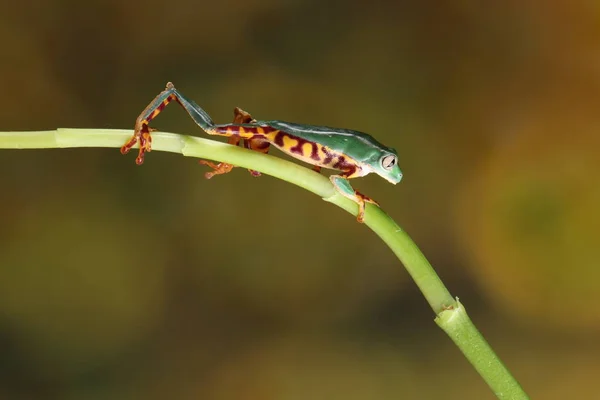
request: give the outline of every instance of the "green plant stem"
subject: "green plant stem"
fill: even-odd
[[[368,204],[365,215],[365,224],[385,242],[404,265],[437,316],[435,321],[451,338],[500,399],[528,399],[527,395],[496,355],[469,318],[464,307],[453,298],[422,253],[406,233],[379,207]],[[179,153],[185,156],[216,160],[259,171],[294,184],[312,192],[354,215],[357,213],[357,205],[339,194],[327,178],[303,166],[272,156],[263,154],[212,140],[164,132],[153,132],[153,150]],[[93,147],[121,147],[133,133],[129,130],[89,129],[59,129],[52,131],[22,132],[0,132],[0,148],[15,149]],[[134,155],[129,156],[133,164]]]

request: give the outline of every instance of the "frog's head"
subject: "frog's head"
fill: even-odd
[[[372,171],[388,181],[393,184],[396,184],[400,182],[402,178],[402,173],[398,165],[398,157],[396,151],[393,149],[389,149],[389,150],[381,153],[371,164]]]

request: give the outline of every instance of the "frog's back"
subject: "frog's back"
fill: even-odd
[[[327,147],[336,146],[342,151],[351,156],[356,156],[360,157],[363,154],[352,154],[357,153],[370,152],[374,150],[396,153],[394,149],[388,147],[381,144],[370,135],[366,133],[354,130],[302,124],[274,120],[272,121],[259,121],[259,124],[264,124],[293,136],[299,137],[308,141],[318,143]]]

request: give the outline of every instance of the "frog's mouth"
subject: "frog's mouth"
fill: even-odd
[[[401,181],[403,176],[401,172],[398,177],[387,176],[383,176],[387,181],[395,185]]]

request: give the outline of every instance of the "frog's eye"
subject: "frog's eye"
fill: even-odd
[[[381,158],[381,165],[384,170],[390,170],[393,168],[397,161],[397,157],[394,155],[387,155],[387,156]]]

